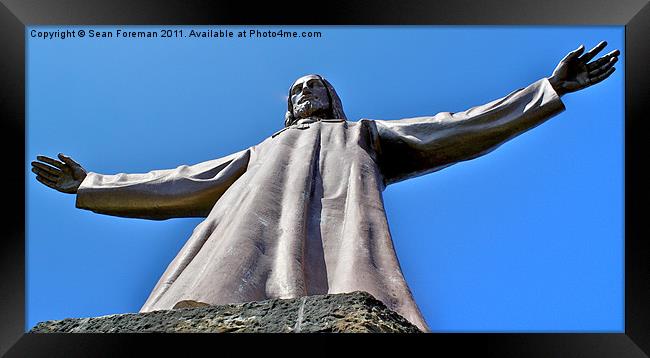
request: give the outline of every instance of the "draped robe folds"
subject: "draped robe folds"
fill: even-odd
[[[452,164],[485,154],[517,135],[538,125],[563,110],[564,106],[547,79],[541,79],[498,100],[458,113],[443,112],[434,116],[393,120],[361,120],[354,122],[333,119],[293,125],[256,145],[228,156],[194,165],[140,174],[105,175],[89,172],[78,191],[76,207],[110,215],[161,220],[176,217],[205,217],[161,277],[140,312],[172,308],[179,301],[192,300],[215,305],[320,294],[367,291],[424,331],[428,328],[404,278],[393,246],[384,208],[382,193],[386,185],[441,169]]]

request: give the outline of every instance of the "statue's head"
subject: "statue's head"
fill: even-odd
[[[293,83],[289,91],[288,104],[288,109],[285,115],[285,127],[293,124],[300,119],[311,117],[326,118],[347,119],[344,113],[341,101],[331,84],[319,75],[312,74],[301,77]]]

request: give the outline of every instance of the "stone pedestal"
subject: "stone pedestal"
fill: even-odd
[[[218,306],[211,306],[196,302],[184,301],[178,304],[175,309],[142,313],[119,314],[92,318],[69,319],[41,322],[32,329],[30,333],[141,333],[149,332],[172,333],[215,333],[236,332],[259,333],[288,333],[292,332],[313,333],[340,332],[353,333],[419,333],[419,329],[366,292],[353,292],[353,293],[311,296],[292,299],[279,299]]]

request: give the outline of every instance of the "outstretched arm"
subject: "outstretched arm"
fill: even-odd
[[[614,51],[591,63],[588,62],[607,44],[602,41],[599,45],[581,57],[583,46],[565,56],[555,70],[550,78],[543,78],[524,88],[515,91],[504,97],[483,105],[461,112],[443,112],[431,117],[422,117],[388,121],[375,120],[378,137],[378,159],[386,184],[392,183],[438,170],[458,162],[472,159],[488,153],[510,139],[537,126],[565,109],[564,105],[560,99],[561,95],[588,87],[605,79],[613,72],[619,51]]]
[[[42,163],[32,162],[33,170],[37,175],[37,180],[51,188],[64,192],[77,194],[76,207],[108,215],[160,220],[176,217],[205,217],[219,198],[246,170],[250,156],[250,148],[225,157],[189,166],[185,165],[173,169],[155,170],[145,174],[125,174],[105,175],[86,171],[69,157],[59,155],[63,163],[44,156],[37,157]]]

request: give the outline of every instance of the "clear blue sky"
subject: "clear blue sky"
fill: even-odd
[[[348,118],[395,119],[462,110],[496,99],[550,74],[561,58],[582,43],[590,49],[601,39],[610,42],[603,54],[617,48],[623,51],[613,76],[595,87],[563,97],[567,110],[539,127],[516,138],[486,156],[387,187],[384,196],[389,223],[403,272],[425,317],[434,332],[576,332],[624,332],[623,136],[624,132],[624,27],[216,27],[233,31],[253,28],[322,31],[323,37],[307,39],[192,39],[188,38],[124,39],[73,38],[49,40],[27,37],[27,144],[26,177],[27,329],[44,320],[94,316],[138,311],[156,282],[201,219],[144,220],[110,217],[74,208],[75,196],[56,192],[36,182],[28,164],[38,154],[54,156],[60,151],[73,157],[88,170],[105,174],[145,172],[213,159],[250,147],[282,128],[288,88],[297,77],[317,72],[330,80],[341,96]],[[56,27],[37,27],[54,32]]]

